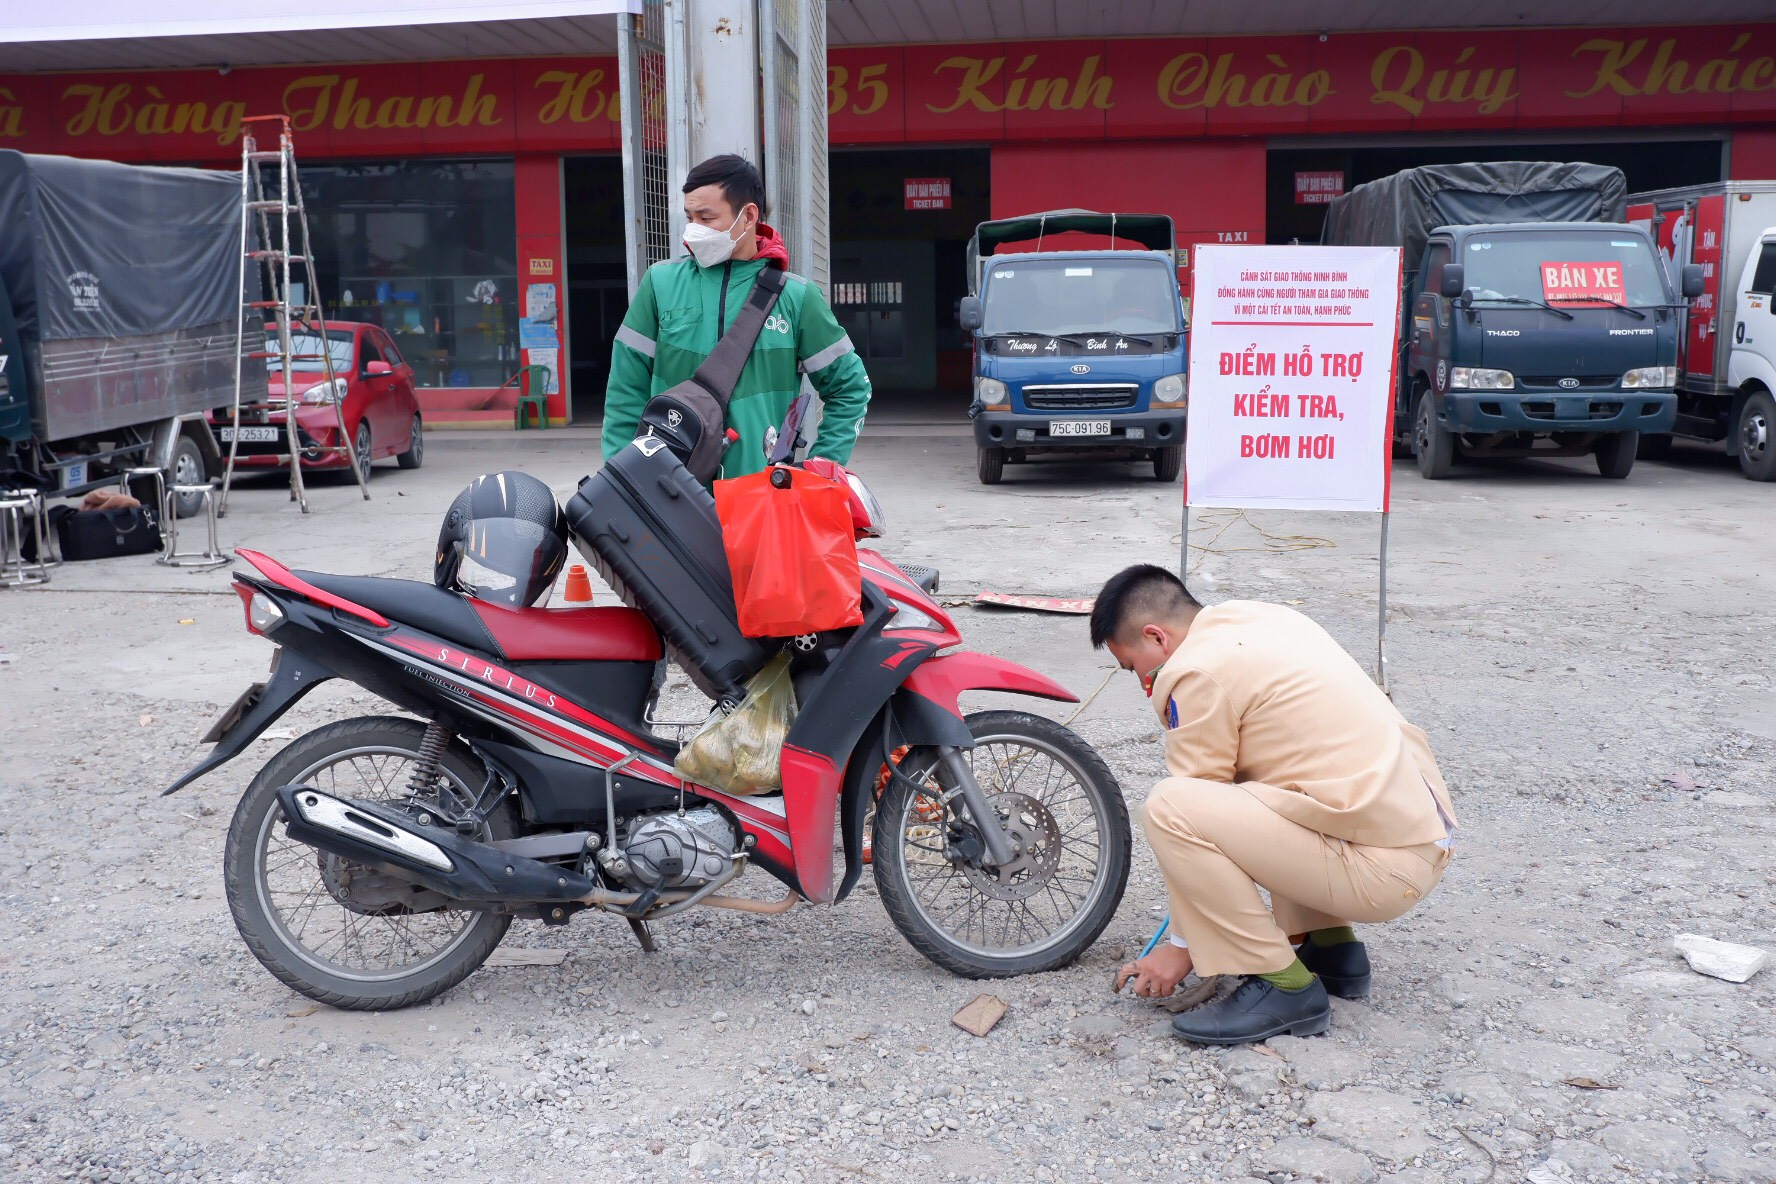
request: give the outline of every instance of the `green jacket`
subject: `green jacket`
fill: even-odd
[[[824,404],[818,432],[809,455],[846,463],[852,453],[872,391],[865,368],[818,288],[792,272],[748,360],[729,406],[728,425],[740,434],[725,454],[722,475],[730,479],[764,469],[766,430],[780,426],[805,374]],[[645,274],[615,339],[602,430],[602,451],[606,460],[635,437],[642,409],[650,398],[690,378],[715,345],[739,313],[763,267],[774,262],[766,257],[703,269],[689,256],[652,265]]]

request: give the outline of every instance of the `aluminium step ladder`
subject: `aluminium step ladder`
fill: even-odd
[[[336,371],[331,340],[326,330],[288,115],[243,118],[241,180],[242,189],[240,270],[241,313],[237,328],[238,358],[232,412],[225,430],[230,445],[216,515],[225,516],[242,437],[248,431],[266,432],[286,448],[290,473],[290,496],[306,515],[309,509],[301,462],[345,457],[364,499],[368,501],[367,473],[344,420],[345,380]],[[335,420],[335,443],[304,438],[296,418],[300,396],[295,371],[298,362],[320,362],[324,380],[314,385],[327,390]],[[257,362],[275,363],[281,368],[284,394],[281,406],[257,383]],[[261,127],[278,138],[276,150],[260,150],[257,136]],[[251,396],[243,401],[243,385],[250,367],[253,374]],[[276,189],[269,191],[265,171],[276,165]],[[299,299],[292,296],[294,268],[300,266]],[[281,438],[272,414],[283,412]],[[296,348],[318,352],[296,354]]]

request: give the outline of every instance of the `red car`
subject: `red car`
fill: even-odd
[[[340,444],[339,421],[341,417],[365,473],[376,459],[394,456],[402,469],[417,469],[423,461],[423,424],[414,388],[414,373],[388,334],[378,326],[344,321],[323,324],[334,377],[329,383],[318,332],[293,329],[291,367],[295,384],[295,415],[305,469],[350,469],[345,455],[321,451]],[[211,422],[224,452],[239,432],[237,464],[243,467],[274,467],[287,463],[289,448],[286,436],[289,401],[281,355],[264,360],[269,380],[265,402],[242,408],[240,424],[231,424],[228,410],[212,413]],[[275,325],[267,325],[266,351],[279,354]],[[334,403],[342,403],[343,416],[336,417]]]

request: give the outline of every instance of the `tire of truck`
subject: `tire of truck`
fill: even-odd
[[[1767,391],[1759,389],[1749,394],[1741,408],[1733,438],[1742,472],[1748,479],[1768,482],[1776,479],[1776,399]]]
[[[1168,483],[1176,481],[1182,471],[1184,451],[1183,445],[1173,445],[1156,449],[1152,455],[1155,476],[1158,481]]]
[[[177,437],[166,472],[166,481],[168,488],[178,485],[202,485],[209,479],[202,452],[197,443],[188,436],[182,434]],[[175,514],[180,519],[190,518],[199,511],[203,494],[173,495]]]
[[[1421,476],[1427,479],[1443,479],[1449,475],[1453,465],[1454,447],[1454,436],[1436,422],[1433,402],[1428,391],[1421,386],[1416,391],[1414,401],[1413,449]]]
[[[1639,433],[1639,440],[1636,451],[1637,458],[1643,460],[1668,460],[1674,451],[1674,439],[1671,433]]]
[[[1595,447],[1594,456],[1600,474],[1605,478],[1622,479],[1630,474],[1636,459],[1640,433],[1633,431],[1606,434]]]
[[[1005,449],[996,447],[984,447],[977,450],[977,471],[980,482],[985,485],[995,485],[1001,483],[1005,461]]]

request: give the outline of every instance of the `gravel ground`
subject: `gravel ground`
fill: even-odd
[[[1769,494],[1702,456],[1603,483],[1577,463],[1512,466],[1437,485],[1397,472],[1390,643],[1396,702],[1431,734],[1463,818],[1456,859],[1441,888],[1405,920],[1366,931],[1378,971],[1370,1001],[1336,1005],[1331,1035],[1224,1052],[1172,1040],[1166,1011],[1108,993],[1111,970],[1143,942],[1164,910],[1157,874],[1141,841],[1121,913],[1076,967],[987,985],[955,980],[924,961],[893,932],[868,880],[845,905],[761,918],[709,910],[657,925],[660,953],[643,957],[620,921],[588,915],[564,930],[517,923],[505,944],[566,949],[562,964],[484,970],[432,1004],[383,1016],[318,1009],[264,973],[236,936],[221,894],[221,847],[235,796],[284,740],[269,740],[179,797],[155,795],[197,756],[193,741],[266,659],[221,576],[167,578],[140,559],[64,569],[49,590],[0,593],[5,812],[0,817],[0,1178],[135,1181],[531,1180],[546,1172],[673,1181],[908,1180],[1749,1181],[1776,1179],[1776,970],[1740,986],[1693,974],[1670,948],[1685,931],[1776,948],[1770,581],[1776,574]],[[947,595],[982,588],[1083,595],[1123,562],[1176,559],[1176,490],[1115,471],[1011,472],[998,491],[975,487],[966,440],[866,438],[859,463],[905,530],[888,551],[944,566]],[[1312,535],[1330,545],[1271,553],[1250,520],[1198,522],[1199,591],[1297,601],[1366,660],[1373,647],[1373,522],[1269,514],[1267,536]],[[446,491],[521,445],[437,436],[428,448],[427,486],[381,471],[368,509],[331,490],[310,519],[293,519],[275,491],[253,492],[227,528],[248,545],[324,552],[335,531],[338,569],[422,576],[431,538],[393,538],[373,515],[441,513]],[[1087,693],[1108,673],[1077,619],[959,610],[971,646],[1031,663]],[[1155,725],[1130,677],[1114,677],[1074,725],[1104,752],[1133,803],[1161,772]],[[296,735],[331,719],[387,709],[352,688],[327,687],[283,720]],[[981,989],[1003,997],[1010,1013],[984,1040],[952,1028],[948,1016]],[[553,455],[540,474],[565,490],[578,457]]]

